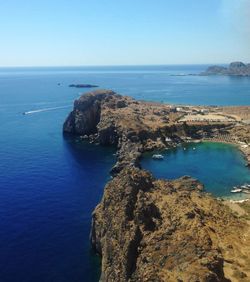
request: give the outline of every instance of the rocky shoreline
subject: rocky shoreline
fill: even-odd
[[[63,129],[64,133],[68,133],[76,135],[93,143],[104,145],[113,145],[117,147],[117,161],[111,172],[114,175],[122,170],[125,166],[139,166],[139,160],[143,152],[158,149],[171,148],[181,143],[196,140],[208,139],[217,141],[219,137],[227,135],[231,143],[238,145],[244,153],[249,163],[249,146],[243,144],[250,144],[250,126],[235,119],[235,114],[233,111],[233,118],[210,121],[206,119],[202,120],[188,120],[191,116],[190,111],[215,111],[213,107],[202,108],[192,107],[181,108],[170,105],[165,105],[141,101],[137,101],[130,97],[122,96],[110,90],[98,90],[85,94],[75,101],[73,110],[68,117],[64,124]],[[221,117],[220,109],[216,109],[216,115]],[[229,116],[231,112],[226,112],[225,117]],[[185,114],[187,119],[182,119]],[[250,106],[248,110],[250,114]],[[202,117],[206,117],[203,113]]]
[[[202,185],[197,181],[187,177],[172,181],[154,180],[150,173],[140,169],[140,158],[143,152],[156,149],[171,148],[183,142],[187,142],[209,138],[213,140],[224,138],[248,149],[249,137],[249,125],[244,123],[246,119],[235,115],[235,109],[227,109],[225,114],[222,108],[206,107],[178,107],[134,100],[129,97],[121,96],[110,90],[98,90],[85,94],[75,101],[73,110],[65,121],[63,129],[65,134],[73,134],[97,144],[106,145],[113,145],[117,147],[117,160],[111,171],[114,178],[105,188],[102,201],[96,208],[93,214],[91,240],[93,247],[102,257],[102,272],[101,281],[246,281],[250,276],[249,263],[244,259],[239,260],[237,256],[243,253],[249,256],[249,248],[244,248],[248,226],[219,201],[202,192]],[[241,276],[241,280],[232,280],[236,274]]]

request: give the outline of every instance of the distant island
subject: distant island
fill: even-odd
[[[70,84],[69,87],[80,88],[94,88],[99,87],[97,85],[87,84]]]
[[[204,72],[203,71],[200,75],[208,76],[209,75],[218,75],[237,76],[250,76],[250,64],[245,64],[241,62],[232,62],[228,67],[218,66],[217,65],[211,66]]]

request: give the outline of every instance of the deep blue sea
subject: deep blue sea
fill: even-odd
[[[73,100],[79,97],[81,89],[68,88],[70,83],[85,83],[96,84],[103,88],[113,89],[120,93],[140,99],[182,104],[231,105],[250,105],[250,78],[244,78],[185,76],[205,70],[206,66],[139,66],[137,67],[94,67],[48,68],[0,68],[0,238],[0,282],[87,282],[98,281],[99,273],[99,259],[92,253],[89,243],[89,235],[91,220],[91,212],[102,197],[104,184],[109,178],[109,170],[115,161],[113,148],[104,148],[70,139],[63,138],[62,125],[67,115],[72,108]],[[217,150],[216,157],[209,159],[216,169],[230,164],[225,163],[223,150]],[[235,164],[240,177],[243,168],[242,158],[236,150],[231,150],[230,157],[241,160]],[[204,165],[202,158],[197,158],[193,170]],[[193,162],[187,161],[181,168],[180,173],[185,172],[185,164],[192,166]],[[221,175],[217,174],[213,181],[222,181]],[[201,176],[205,173],[197,171],[196,176]],[[166,177],[177,176],[176,171]],[[206,152],[202,146],[197,152]],[[23,112],[30,112],[30,115],[22,115]],[[221,195],[225,188],[222,184]]]

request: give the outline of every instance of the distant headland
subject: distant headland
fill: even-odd
[[[245,64],[241,62],[232,62],[228,67],[220,66],[217,65],[211,66],[204,72],[203,71],[200,75],[208,76],[209,75],[218,75],[237,76],[250,76],[250,64]]]

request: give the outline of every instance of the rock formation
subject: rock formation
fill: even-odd
[[[230,64],[229,67],[216,66],[212,66],[208,68],[205,72],[201,73],[201,75],[220,75],[239,76],[250,76],[250,64],[245,64],[241,62],[234,62]]]
[[[108,90],[98,90],[84,95],[75,101],[73,110],[69,115],[64,124],[64,132],[77,135],[92,142],[104,145],[112,145],[117,147],[117,162],[112,169],[113,179],[107,184],[102,201],[96,208],[93,214],[91,237],[92,247],[102,256],[102,272],[101,281],[105,282],[162,281],[196,281],[249,281],[250,269],[248,258],[250,254],[250,238],[247,227],[221,202],[202,192],[202,185],[197,181],[187,177],[172,181],[157,180],[152,177],[150,173],[140,169],[139,159],[142,153],[148,150],[172,147],[183,141],[221,133],[234,134],[242,141],[249,137],[249,128],[246,124],[238,126],[237,122],[212,122],[207,121],[191,122],[182,122],[180,117],[191,112],[200,112],[200,108],[194,107],[178,108],[168,105],[138,101],[131,98],[122,96]],[[228,115],[235,114],[235,109],[221,109]],[[205,110],[214,110],[213,107]]]
[[[93,214],[91,241],[94,248],[102,257],[102,272],[101,281],[185,281],[229,281],[230,275],[226,276],[231,271],[224,270],[226,264],[226,269],[230,270],[235,267],[242,276],[242,281],[247,281],[244,269],[250,270],[246,260],[237,258],[243,255],[242,250],[247,242],[245,236],[247,229],[222,203],[202,192],[202,185],[197,181],[187,177],[172,181],[156,180],[148,172],[134,168],[126,168],[106,185],[102,201],[96,208]]]
[[[102,145],[113,145],[118,147],[117,162],[112,170],[113,175],[120,172],[125,166],[139,166],[139,160],[141,153],[148,150],[165,148],[174,146],[182,141],[182,137],[200,137],[204,132],[211,133],[214,129],[219,130],[229,125],[219,123],[215,124],[204,123],[187,125],[185,122],[178,122],[179,117],[183,114],[173,110],[171,106],[154,103],[140,102],[128,97],[121,96],[110,90],[97,90],[81,96],[74,104],[74,108],[65,122],[63,129],[65,133],[69,133],[81,136],[88,139],[92,142],[98,143]]]

